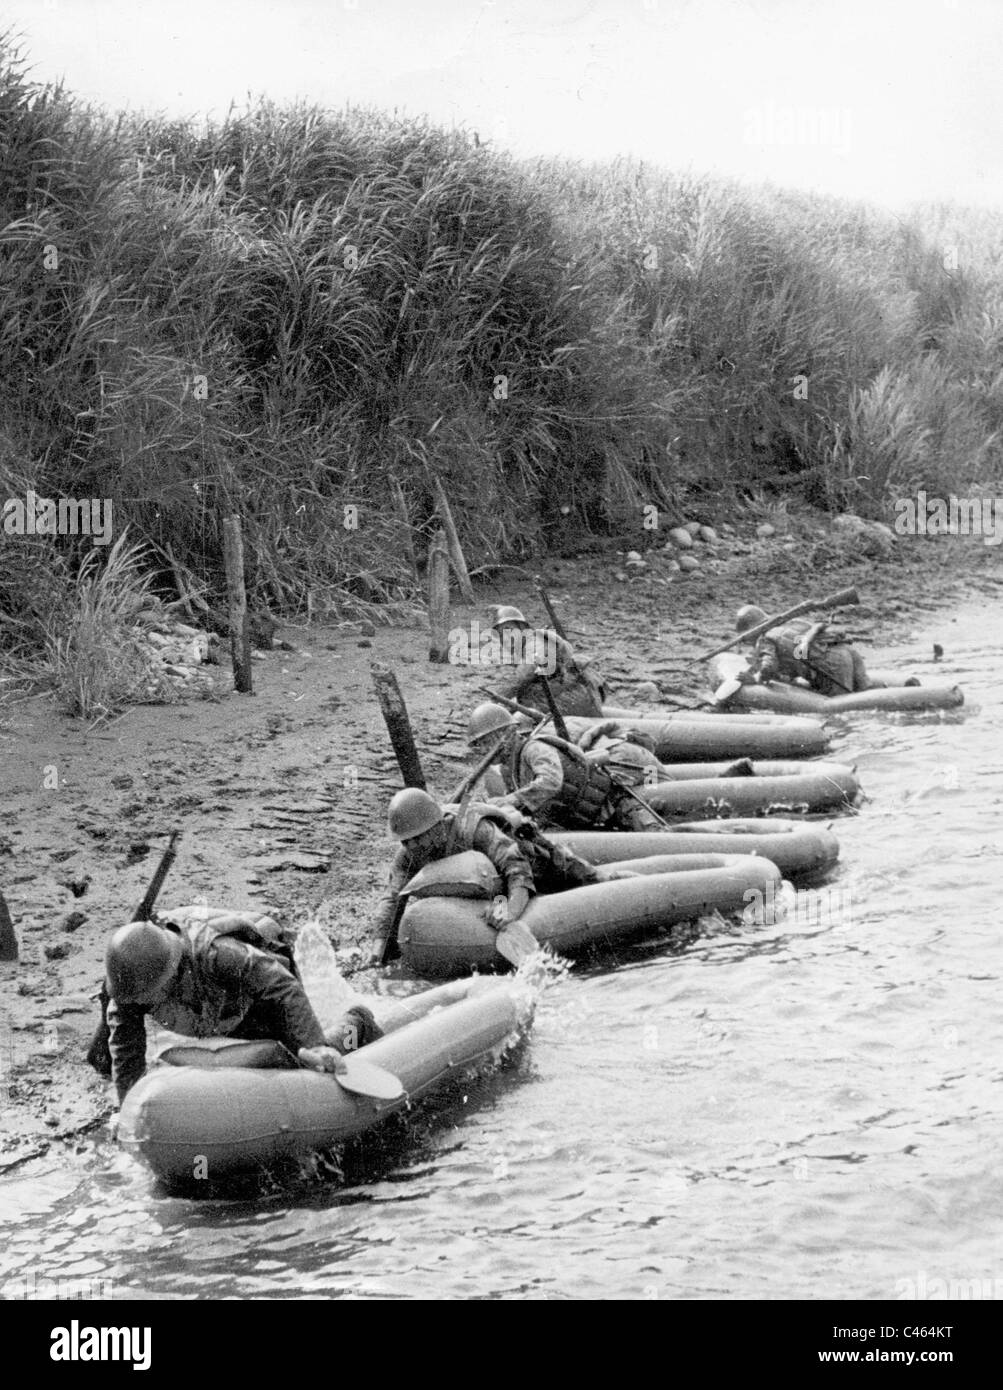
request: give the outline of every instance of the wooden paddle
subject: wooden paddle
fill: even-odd
[[[352,1053],[343,1055],[345,1070],[339,1073],[325,1072],[347,1091],[374,1099],[389,1101],[398,1099],[405,1093],[400,1079],[388,1071]],[[297,1059],[304,1068],[315,1070],[303,1058],[312,1054],[316,1050],[302,1048]]]
[[[856,604],[860,602],[857,590],[851,587],[839,591],[819,600],[805,600],[751,628],[737,635],[713,651],[695,658],[698,661],[707,661],[745,641],[754,639],[778,625],[802,614],[814,610],[823,611],[842,606]]]
[[[527,957],[540,949],[540,944],[527,927],[519,920],[515,920],[498,929],[495,944],[500,954],[513,965],[518,968]],[[507,901],[503,895],[494,900],[493,906]]]

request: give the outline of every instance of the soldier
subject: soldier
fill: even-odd
[[[402,891],[413,876],[427,864],[467,850],[477,850],[489,857],[505,887],[505,899],[492,908],[487,922],[499,930],[520,918],[535,891],[552,891],[589,884],[627,874],[601,873],[571,852],[549,842],[532,825],[508,811],[478,802],[464,808],[442,807],[425,791],[408,787],[393,796],[388,811],[388,832],[403,843],[392,861],[388,884],[377,909],[371,964],[381,964],[395,954],[396,924],[403,906]]]
[[[495,775],[500,777],[505,792],[491,796],[492,804],[510,807],[539,821],[545,828],[548,823],[563,828],[645,830],[664,829],[664,822],[596,762],[588,758],[581,748],[552,734],[533,734],[518,723],[502,706],[489,701],[475,708],[468,724],[468,740],[476,757],[484,756],[491,740],[505,734]]]
[[[297,975],[277,924],[271,918],[202,908],[186,908],[153,922],[133,922],[114,931],[106,950],[109,1040],[113,1076],[120,1102],[145,1071],[147,1014],[167,1028],[192,1037],[229,1036],[245,1039],[273,1039],[284,1044],[301,1063],[316,1070],[338,1073],[346,1068],[341,1055],[382,1035],[369,1010],[357,1005],[343,1021],[325,1035]]]
[[[758,683],[775,680],[793,683],[800,681],[823,696],[836,696],[872,688],[862,657],[856,648],[848,644],[843,633],[829,630],[825,623],[794,619],[762,634],[756,642],[751,663],[753,680]],[[745,605],[736,616],[736,631],[743,633],[765,621],[768,615],[756,605]]]
[[[577,660],[570,644],[551,629],[532,629],[521,611],[514,606],[499,606],[492,630],[497,633],[501,642],[503,664],[516,666],[516,670],[497,693],[546,713],[551,711],[538,675],[540,669],[547,677],[558,708],[565,714],[592,716],[601,714],[605,692],[599,680],[587,669],[588,663]]]

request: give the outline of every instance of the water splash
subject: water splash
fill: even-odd
[[[523,960],[516,971],[514,979],[517,985],[523,986],[539,1000],[543,994],[566,980],[572,967],[570,961],[556,954],[548,946],[543,946]]]
[[[340,971],[335,950],[324,928],[318,920],[312,919],[304,924],[297,935],[294,951],[297,965],[306,993],[323,1028],[328,1029],[337,1024],[352,1005],[367,1002],[346,981]]]

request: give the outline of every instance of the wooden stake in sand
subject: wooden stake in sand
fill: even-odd
[[[465,603],[474,605],[475,599],[465,560],[444,488],[439,478],[433,475],[432,480],[437,509],[444,531],[449,558],[456,576],[461,596]]]
[[[223,555],[228,589],[229,609],[229,629],[235,690],[239,693],[252,693],[252,681],[249,626],[244,575],[242,537],[239,517],[231,514],[222,521]]]
[[[0,962],[16,962],[19,957],[19,951],[17,939],[8,907],[2,892],[0,892]]]
[[[399,765],[405,786],[426,789],[426,784],[405,703],[394,672],[383,663],[373,662],[371,666],[371,675],[393,748]]]
[[[427,568],[430,639],[429,659],[434,663],[444,663],[448,661],[448,635],[450,620],[449,564],[444,534],[440,529],[435,535],[428,556]]]

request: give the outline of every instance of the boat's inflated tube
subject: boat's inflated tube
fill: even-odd
[[[603,705],[602,720],[619,719],[630,721],[641,719],[652,719],[663,722],[691,723],[695,721],[709,720],[720,723],[722,711],[719,707],[699,709],[655,709],[645,710],[609,705]],[[733,717],[741,714],[745,727],[787,727],[788,715],[764,712],[730,711]],[[595,716],[578,716],[594,721]]]
[[[778,714],[796,716],[812,714],[826,716],[857,711],[880,710],[917,711],[957,708],[965,703],[963,693],[958,686],[882,686],[868,690],[828,697],[807,688],[783,682],[770,681],[763,684],[743,684],[724,701],[722,707],[725,714],[734,710],[771,711]],[[712,680],[716,683],[734,679],[748,668],[744,658],[729,652],[711,662]]]
[[[520,919],[539,941],[562,953],[597,942],[607,942],[698,917],[716,909],[723,913],[743,910],[749,901],[748,893],[775,891],[780,881],[780,870],[765,858],[733,856],[727,865],[665,873],[643,873],[640,877],[577,888],[534,898]],[[494,969],[505,964],[496,947],[497,932],[486,924],[489,903],[455,897],[410,900],[401,920],[398,939],[405,964],[423,976],[451,975],[475,969]]]
[[[861,798],[861,790],[852,768],[829,762],[780,764],[787,769],[782,774],[759,776],[711,777],[694,780],[670,780],[638,789],[650,806],[665,819],[763,815],[778,811],[789,813],[806,813],[852,808]]]
[[[739,713],[732,717],[722,716],[691,720],[636,717],[616,721],[618,734],[628,738],[636,731],[653,744],[654,754],[663,762],[733,759],[739,757],[764,758],[803,758],[820,756],[827,750],[829,739],[821,723],[815,718],[783,718],[767,723],[748,720]],[[577,739],[587,729],[605,721],[596,718],[568,717],[566,721],[571,737]]]
[[[533,994],[516,981],[476,980],[430,992],[437,1000],[411,999],[414,1009],[435,1008],[413,1022],[408,1021],[408,1000],[393,1001],[381,1014],[383,1026],[395,1029],[355,1054],[399,1077],[405,1096],[390,1103],[346,1092],[333,1077],[309,1070],[265,1069],[255,1064],[253,1048],[276,1048],[275,1044],[241,1044],[229,1039],[189,1040],[175,1051],[174,1061],[184,1056],[189,1065],[156,1066],[128,1092],[119,1117],[118,1140],[142,1157],[159,1176],[174,1181],[221,1178],[348,1140],[432,1090],[453,1075],[498,1056],[516,1040],[531,1018]],[[220,1055],[229,1052],[232,1063],[220,1066]]]
[[[593,864],[607,864],[655,855],[700,853],[743,854],[762,856],[777,865],[785,878],[796,879],[818,875],[835,865],[839,855],[839,844],[835,835],[823,825],[765,818],[756,820],[729,819],[714,821],[675,824],[665,832],[548,832],[549,837],[566,846]]]

